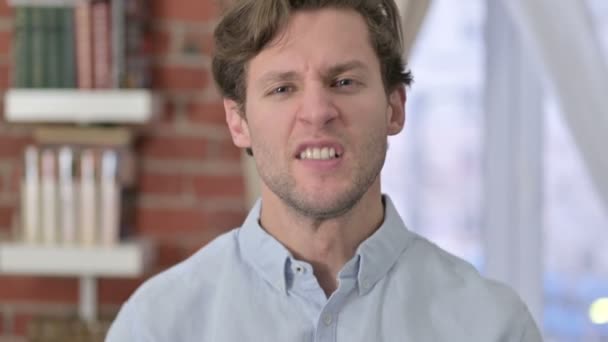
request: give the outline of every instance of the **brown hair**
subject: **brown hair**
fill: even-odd
[[[398,10],[394,0],[235,0],[227,10],[215,30],[214,36],[216,49],[212,65],[213,75],[223,96],[235,101],[242,109],[246,96],[246,64],[271,42],[287,22],[292,12],[299,10],[312,10],[330,7],[352,9],[361,14],[366,21],[370,34],[370,40],[380,62],[383,81],[387,94],[402,84],[409,85],[412,81],[411,72],[405,70],[405,66],[402,60],[403,46],[402,32]]]

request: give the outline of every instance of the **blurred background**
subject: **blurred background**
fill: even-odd
[[[241,224],[256,192],[256,178],[251,161],[232,145],[224,120],[222,101],[211,79],[212,32],[220,12],[214,0],[160,0],[0,0],[0,148],[0,341],[102,341],[106,328],[122,304],[144,280],[188,257],[216,236]],[[511,0],[401,0],[407,59],[416,81],[408,92],[406,129],[391,139],[382,179],[384,191],[390,194],[409,228],[475,265],[485,275],[511,284],[528,304],[547,341],[608,341],[608,155],[605,151],[608,120],[608,3],[604,0]],[[84,216],[98,217],[94,222],[83,221]],[[99,217],[115,217],[110,224]]]

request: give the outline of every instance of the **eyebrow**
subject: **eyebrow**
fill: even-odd
[[[353,60],[343,63],[342,63],[329,67],[325,73],[325,77],[331,79],[338,75],[339,75],[348,71],[359,69],[363,71],[367,71],[368,67],[362,62],[358,60]]]
[[[331,79],[345,72],[357,69],[360,69],[364,71],[368,71],[368,67],[362,62],[358,60],[354,60],[343,63],[341,63],[331,66],[324,71],[323,72],[323,79]],[[261,85],[265,85],[269,83],[275,82],[279,82],[292,81],[298,79],[298,73],[295,71],[272,71],[268,72],[258,79],[257,83]]]

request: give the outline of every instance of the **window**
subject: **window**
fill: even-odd
[[[601,298],[608,298],[608,231],[608,215],[595,190],[576,145],[561,114],[560,109],[553,95],[548,95],[545,104],[545,206],[544,219],[545,229],[544,252],[545,256],[544,297],[544,328],[547,341],[608,341],[608,323],[601,324],[603,319],[608,321],[608,308],[591,310],[594,303],[601,303]],[[587,0],[598,40],[602,45],[605,59],[608,63],[608,3],[603,0]]]
[[[461,2],[446,0],[435,0],[432,4],[409,62],[414,75],[414,84],[409,92],[406,107],[406,126],[402,133],[390,139],[387,160],[382,177],[383,188],[391,197],[409,228],[427,237],[449,251],[466,259],[479,267],[481,260],[481,250],[479,233],[481,170],[481,138],[484,71],[484,48],[483,44],[484,2],[480,0]]]

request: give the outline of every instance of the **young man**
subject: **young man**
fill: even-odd
[[[216,30],[216,54],[213,64],[214,75],[224,97],[227,122],[235,144],[251,152],[262,180],[261,198],[251,211],[243,226],[219,237],[189,259],[145,283],[123,307],[106,341],[202,341],[225,342],[258,341],[373,341],[414,342],[435,341],[532,342],[542,339],[523,302],[509,288],[481,278],[474,268],[406,229],[389,198],[381,194],[379,176],[387,151],[387,136],[399,133],[404,125],[405,86],[412,80],[409,73],[403,72],[401,34],[398,14],[394,0],[240,0],[228,10]]]

